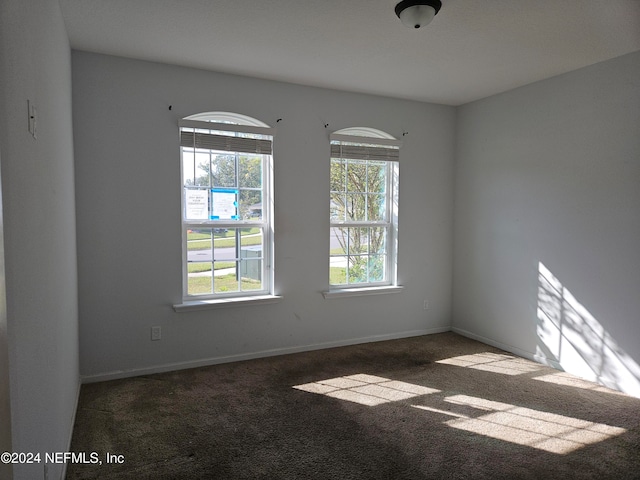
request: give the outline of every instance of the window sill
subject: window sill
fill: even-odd
[[[272,295],[260,295],[262,296],[238,297],[219,299],[215,299],[192,301],[186,301],[180,304],[174,304],[173,307],[174,311],[180,313],[221,308],[241,306],[251,306],[276,303],[280,302],[283,298],[282,296]]]
[[[374,287],[352,288],[338,289],[322,292],[325,299],[339,298],[361,296],[374,295],[398,293],[403,290],[403,286],[384,286],[380,287]]]

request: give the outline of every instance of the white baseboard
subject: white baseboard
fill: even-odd
[[[345,340],[341,340],[298,346],[280,348],[220,357],[213,357],[199,360],[166,364],[143,368],[109,372],[95,375],[82,376],[81,380],[83,384],[93,383],[118,379],[166,372],[207,366],[266,357],[296,353],[345,346],[353,345],[420,336],[446,332],[451,330],[450,326],[445,326],[434,328],[371,336]]]

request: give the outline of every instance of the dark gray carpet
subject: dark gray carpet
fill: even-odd
[[[103,465],[69,464],[67,479],[312,479],[327,480],[366,479],[536,479],[640,479],[640,399],[629,397],[451,333],[309,352],[87,385],[83,385],[72,443],[74,452],[98,452]],[[106,452],[124,456],[124,464],[104,464]]]

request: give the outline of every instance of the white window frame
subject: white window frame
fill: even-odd
[[[274,249],[273,234],[273,153],[262,154],[262,217],[258,220],[247,219],[227,220],[186,220],[185,189],[183,150],[181,145],[180,150],[181,182],[182,275],[183,293],[183,304],[174,305],[175,311],[194,310],[218,306],[241,305],[247,301],[269,303],[278,298],[274,296],[274,279],[273,256]],[[188,271],[188,252],[187,229],[221,229],[239,229],[258,227],[262,230],[262,266],[261,270],[262,288],[258,290],[223,292],[204,294],[189,294],[188,289],[189,276]],[[229,132],[230,137],[246,134],[257,134],[270,141],[272,146],[275,129],[256,119],[244,115],[228,112],[207,112],[186,117],[179,121],[179,133],[185,128],[192,131],[205,130],[216,132]],[[240,269],[240,259],[236,258],[236,269]],[[246,153],[241,150],[234,153]],[[214,275],[213,264],[211,274]]]
[[[330,142],[333,146],[341,144],[347,146],[363,146],[363,153],[359,153],[360,157],[354,160],[364,160],[370,152],[373,160],[385,162],[387,166],[386,203],[385,221],[350,221],[346,219],[341,221],[330,220],[330,233],[336,227],[385,227],[387,231],[385,245],[386,265],[385,263],[386,278],[382,281],[334,284],[329,280],[330,286],[329,291],[323,293],[324,297],[363,295],[382,293],[394,293],[402,288],[398,285],[397,268],[398,210],[399,166],[399,150],[402,142],[383,131],[366,127],[354,127],[340,130],[330,134]],[[349,155],[338,157],[331,153],[330,158],[333,166],[334,158],[349,159]],[[331,259],[336,257],[347,256],[345,251],[343,255],[329,254],[329,265],[331,268]],[[382,153],[383,159],[377,156]],[[370,147],[370,151],[365,150]]]

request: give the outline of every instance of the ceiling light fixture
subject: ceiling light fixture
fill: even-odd
[[[417,29],[430,23],[441,8],[442,4],[440,0],[424,0],[420,1],[412,0],[404,0],[396,5],[395,12],[405,26]]]

